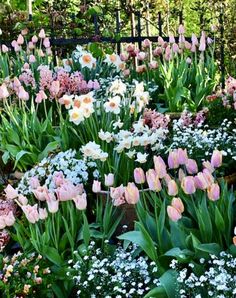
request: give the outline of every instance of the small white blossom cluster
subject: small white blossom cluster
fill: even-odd
[[[91,242],[88,252],[83,258],[83,260],[79,260],[76,264],[72,265],[73,270],[69,270],[68,273],[74,280],[78,289],[77,293],[77,297],[99,297],[110,298],[114,297],[118,298],[127,297],[133,298],[142,297],[153,287],[160,285],[159,281],[156,277],[158,269],[154,262],[150,263],[147,257],[134,257],[136,249],[135,247],[131,247],[126,250],[121,247],[117,248],[112,256],[109,252],[105,254],[100,248],[95,249],[95,243]]]
[[[236,130],[233,126],[232,122],[225,119],[222,123],[221,127],[214,129],[209,129],[207,125],[203,125],[199,124],[196,128],[194,125],[190,125],[187,127],[183,127],[178,121],[174,120],[173,131],[173,136],[172,141],[171,148],[186,148],[190,156],[201,156],[203,160],[209,156],[211,156],[214,150],[217,149],[222,151],[224,155],[236,160]]]
[[[100,129],[99,136],[100,139],[109,143],[113,140],[116,144],[114,149],[119,153],[126,151],[127,156],[130,158],[138,158],[135,160],[141,163],[145,163],[149,154],[140,152],[146,149],[149,145],[152,151],[157,151],[163,149],[163,143],[168,133],[168,129],[162,128],[152,129],[145,124],[144,119],[141,119],[133,124],[131,130],[120,130],[116,133],[110,132],[105,132]]]
[[[31,178],[37,177],[41,185],[46,185],[50,192],[57,188],[54,181],[54,175],[58,174],[58,172],[63,172],[64,178],[72,182],[75,186],[81,183],[85,183],[88,179],[88,165],[82,160],[76,158],[76,151],[71,149],[65,152],[61,152],[56,155],[45,158],[37,165],[30,170],[26,172],[19,182],[17,190],[20,194],[27,195],[32,193]],[[96,167],[95,163],[90,163],[89,166]]]
[[[180,269],[178,270],[178,263],[176,260],[173,260],[171,266],[174,269],[178,271],[178,275],[177,279],[179,288],[180,298],[185,298],[189,297],[202,298],[208,297],[221,298],[236,297],[236,259],[232,255],[225,252],[221,252],[219,257],[214,255],[210,255],[210,259],[211,260],[207,261],[202,258],[200,261],[201,265],[206,267],[206,271],[200,275],[196,275],[194,272],[194,266],[191,262],[189,265],[189,268]]]
[[[80,150],[83,155],[83,156],[85,159],[100,160],[104,162],[108,157],[108,153],[103,151],[101,148],[101,146],[95,143],[90,141],[86,145],[82,146]]]

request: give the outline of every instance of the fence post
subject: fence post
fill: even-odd
[[[120,39],[120,35],[119,37],[120,31],[120,11],[118,7],[116,10],[116,34],[118,35],[117,38]],[[120,54],[121,50],[121,44],[118,39],[117,44],[117,53]]]
[[[183,13],[182,9],[179,13],[179,23],[180,25],[183,24]]]
[[[137,28],[138,44],[139,50],[143,49],[142,48],[141,32],[141,15],[139,10],[137,13]]]
[[[159,36],[162,36],[162,22],[161,13],[159,10],[158,15],[158,26]]]
[[[220,14],[219,18],[220,28],[220,60],[221,78],[221,86],[223,90],[225,87],[225,53],[225,49],[224,32],[224,8],[223,3],[221,3]]]
[[[32,0],[28,0],[27,2],[28,16],[28,21],[32,21]]]
[[[51,21],[50,19],[51,23],[51,45],[53,57],[53,61],[55,67],[56,65],[56,54],[54,41],[55,37],[54,27],[53,12],[52,10],[51,15]]]

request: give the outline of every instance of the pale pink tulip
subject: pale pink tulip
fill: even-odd
[[[173,207],[171,206],[167,206],[167,212],[168,216],[172,221],[176,222],[180,219],[182,218],[181,212],[180,214],[179,211]]]
[[[185,33],[185,29],[183,25],[184,24],[180,24],[178,30],[179,35],[180,34],[184,34]]]
[[[159,178],[161,178],[165,177],[167,173],[166,166],[166,165],[163,159],[159,156],[154,156],[153,158],[155,171]]]
[[[206,36],[204,30],[201,35],[199,49],[199,51],[204,52],[206,49]]]
[[[35,63],[36,61],[36,59],[34,55],[30,55],[29,58],[29,63]]]
[[[123,72],[124,76],[126,76],[126,77],[130,75],[130,70],[128,69],[124,69]]]
[[[139,191],[135,184],[133,183],[128,183],[127,187],[125,189],[125,198],[128,204],[136,204],[138,202],[139,198]]]
[[[198,46],[198,39],[196,35],[194,34],[192,34],[191,41],[192,41],[192,45],[196,46],[197,44]]]
[[[5,216],[5,222],[6,226],[13,226],[15,222],[15,218],[13,212],[11,211],[6,215]]]
[[[39,37],[40,39],[44,39],[46,36],[44,29],[41,29],[39,33]]]
[[[204,168],[208,169],[210,173],[213,173],[215,169],[214,168],[209,161],[204,161],[202,164]]]
[[[178,44],[174,43],[172,46],[172,50],[174,53],[178,53],[179,52],[179,48]]]
[[[87,206],[87,197],[86,193],[81,194],[83,195],[77,195],[73,200],[77,209],[80,210],[85,210]]]
[[[107,175],[105,173],[105,186],[109,187],[113,186],[114,182],[114,174],[110,173]]]
[[[154,169],[149,169],[146,173],[146,177],[148,185],[150,190],[155,191],[160,191],[162,188],[161,183],[157,174]]]
[[[17,201],[18,199],[19,204],[23,205],[27,205],[28,203],[28,199],[23,195],[21,194],[19,195]]]
[[[161,47],[158,47],[154,49],[153,52],[153,56],[156,57],[160,56],[161,55],[163,51]]]
[[[205,173],[200,172],[194,177],[195,183],[195,187],[199,189],[204,190],[208,188],[209,184],[209,183],[204,174]]]
[[[186,163],[186,168],[188,173],[190,174],[194,174],[198,172],[198,167],[196,161],[192,159],[188,159]]]
[[[209,185],[213,183],[214,183],[214,178],[208,169],[203,169],[203,173],[205,178],[208,182]]]
[[[9,49],[4,43],[2,46],[2,51],[3,53],[7,53],[9,50]]]
[[[8,97],[9,97],[10,94],[9,93],[5,83],[3,83],[0,87],[0,99],[4,99]]]
[[[196,191],[194,178],[191,176],[187,176],[182,179],[181,186],[183,190],[186,194],[192,194],[196,192],[194,191]]]
[[[58,211],[59,207],[59,200],[57,200],[54,194],[49,193],[46,200],[47,204],[48,210],[50,213],[56,213]]]
[[[161,46],[163,46],[165,42],[164,41],[162,37],[160,35],[158,38],[158,44]]]
[[[175,169],[179,167],[178,153],[176,149],[175,151],[173,151],[169,152],[168,159],[168,165],[170,169]]]
[[[26,91],[25,90],[23,86],[20,86],[19,88],[18,95],[19,99],[26,101],[30,100],[29,99],[29,93]]]
[[[38,186],[35,190],[34,188],[33,192],[37,200],[38,199],[40,201],[45,201],[48,195],[48,190],[46,186],[45,185],[43,186]]]
[[[38,37],[35,35],[34,35],[31,40],[32,40],[33,43],[37,43],[38,41]]]
[[[163,178],[166,184],[167,186],[168,184],[172,179],[169,174],[166,174]]]
[[[101,192],[101,182],[96,180],[94,180],[93,183],[92,187],[92,191],[95,193],[97,193]]]
[[[120,186],[115,188],[113,187],[110,188],[110,195],[113,200],[117,200],[121,198],[124,198],[124,195],[125,189],[123,185],[123,184],[121,185]]]
[[[139,184],[143,184],[145,181],[145,174],[142,168],[135,168],[134,171],[134,177],[135,183]]]
[[[185,48],[189,50],[191,49],[192,45],[190,42],[186,41],[185,42]]]
[[[179,148],[177,149],[177,153],[178,163],[181,165],[187,164],[186,163],[188,159],[187,151],[186,149]]]
[[[140,51],[137,55],[137,59],[141,61],[143,61],[145,59],[146,55],[146,53],[141,51],[141,53]]]
[[[151,46],[151,41],[148,39],[144,39],[142,43],[142,46],[145,48],[147,48]]]
[[[24,37],[20,34],[17,39],[17,44],[19,45],[23,45],[24,43]]]
[[[43,42],[43,44],[45,48],[49,48],[50,47],[50,43],[49,38],[46,37]]]
[[[175,44],[173,43],[175,43],[175,39],[173,34],[170,34],[169,37],[169,43]]]
[[[158,68],[158,64],[157,61],[151,61],[149,64],[149,68],[152,69],[157,69]]]
[[[64,182],[65,184],[65,180],[64,175],[62,172],[55,172],[53,176],[53,182],[55,183],[56,187],[59,187],[63,185]]]
[[[59,200],[60,201],[64,201],[71,200],[76,197],[76,196],[81,194],[81,190],[82,190],[80,185],[75,186],[69,181],[65,181],[61,186],[56,189],[56,193]]]
[[[211,163],[212,167],[217,168],[221,166],[222,164],[222,152],[218,150],[214,150],[211,158]]]
[[[183,203],[181,199],[177,197],[178,198],[173,198],[171,202],[171,206],[175,208],[178,212],[182,214],[184,211],[184,207]]]
[[[8,184],[6,188],[5,187],[4,191],[6,195],[6,198],[10,200],[14,199],[18,197],[18,191],[15,189],[9,184]]]
[[[172,196],[176,196],[178,193],[178,187],[175,181],[174,180],[170,180],[167,185],[168,189],[168,195]]]
[[[33,189],[37,189],[40,185],[40,184],[39,180],[37,176],[33,176],[35,177],[31,177],[29,181],[30,187]]]
[[[186,176],[183,170],[180,168],[178,172],[178,178],[181,183],[183,179],[185,176]]]
[[[215,201],[219,199],[220,197],[220,188],[218,184],[217,183],[213,183],[207,190],[208,198],[213,201]]]
[[[0,230],[4,229],[6,226],[5,220],[5,216],[3,215],[1,216],[0,217]]]
[[[26,217],[29,222],[34,224],[35,223],[39,220],[38,205],[39,204],[36,204],[32,206],[30,205],[26,205],[21,207]]]
[[[189,57],[186,58],[186,63],[189,64],[193,63],[192,62],[192,59]]]
[[[34,43],[30,41],[28,44],[28,48],[29,50],[33,50],[35,47]]]
[[[39,211],[39,219],[43,220],[47,218],[48,214],[46,208],[39,208],[38,213]]]

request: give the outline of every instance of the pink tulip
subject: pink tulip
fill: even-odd
[[[186,176],[183,170],[180,168],[178,172],[178,178],[181,183],[183,179],[185,176]]]
[[[29,99],[29,93],[26,91],[25,90],[23,86],[20,86],[19,88],[18,95],[19,99],[26,101],[30,100]]]
[[[180,23],[178,30],[179,35],[180,34],[184,34],[185,33],[185,29],[183,25],[181,24]]]
[[[96,180],[94,180],[93,183],[92,187],[92,191],[95,193],[97,193],[101,192],[101,182]]]
[[[129,57],[126,53],[121,53],[120,56],[121,61],[125,62],[126,61],[130,58]]]
[[[35,35],[34,35],[31,40],[32,40],[33,43],[37,43],[38,41],[38,37]]]
[[[73,200],[77,209],[80,210],[85,210],[87,206],[87,197],[86,193],[81,194],[83,195],[77,195]]]
[[[213,183],[207,190],[208,198],[213,201],[215,201],[219,199],[220,197],[220,188],[218,184],[217,183]]]
[[[124,69],[123,72],[124,76],[126,77],[130,75],[130,70],[128,69]]]
[[[159,178],[157,174],[154,169],[149,169],[146,173],[146,177],[148,185],[150,190],[155,191],[160,191],[162,188]]]
[[[190,174],[194,174],[198,172],[198,167],[196,161],[192,159],[188,159],[186,165],[187,172]]]
[[[30,55],[29,58],[29,63],[35,63],[36,61],[36,59],[34,55]]]
[[[174,43],[172,46],[172,50],[174,53],[178,53],[179,52],[179,48],[178,44]]]
[[[4,99],[8,97],[9,97],[10,94],[9,93],[5,83],[3,83],[0,87],[0,99]]]
[[[29,50],[33,50],[35,47],[35,46],[33,42],[29,42],[28,44],[28,48]]]
[[[4,191],[6,195],[6,197],[9,201],[10,200],[14,199],[18,197],[18,191],[13,188],[9,183],[6,188],[5,187]]]
[[[21,87],[21,83],[17,77],[14,77],[13,83],[13,87],[16,92],[20,91],[19,90],[20,85]]]
[[[167,186],[168,184],[172,179],[169,174],[166,174],[163,178],[166,184]]]
[[[105,175],[105,186],[109,187],[113,186],[114,182],[114,174],[110,173],[107,175]]]
[[[213,173],[215,169],[214,168],[209,161],[204,161],[202,164],[204,168],[209,169],[207,170],[211,173]]]
[[[184,206],[182,200],[179,198],[173,198],[171,202],[171,206],[175,208],[178,212],[182,214],[184,211]]]
[[[192,44],[191,51],[193,53],[197,52],[196,51],[196,45]]]
[[[136,168],[134,171],[134,177],[135,183],[139,184],[143,184],[145,181],[145,174],[142,168]]]
[[[62,172],[55,172],[53,176],[53,181],[56,187],[60,187],[61,186],[66,182],[64,176]]]
[[[177,150],[173,151],[170,151],[168,157],[168,165],[170,169],[175,169],[179,167],[178,152]]]
[[[191,41],[192,41],[192,45],[196,46],[197,44],[198,46],[198,39],[195,34],[192,34]]]
[[[23,45],[24,41],[24,37],[20,34],[17,39],[17,44],[19,45]]]
[[[24,196],[21,194],[19,195],[17,201],[18,199],[19,204],[23,205],[27,205],[28,203],[28,199]]]
[[[142,43],[142,46],[145,48],[147,48],[151,46],[151,41],[148,39],[144,39]]]
[[[213,183],[214,183],[214,178],[208,169],[203,169],[203,173],[205,178],[208,182],[209,185]]]
[[[128,204],[136,204],[138,202],[139,198],[139,191],[137,187],[136,187],[134,183],[128,183],[127,187],[125,189],[125,198]]]
[[[167,206],[167,212],[168,216],[172,221],[176,222],[180,219],[182,218],[181,212],[180,214],[179,211],[173,207],[171,206]]]
[[[29,222],[34,224],[35,223],[39,220],[38,205],[39,204],[36,204],[32,206],[30,205],[26,205],[21,207],[26,217]]]
[[[49,38],[45,38],[43,42],[43,44],[45,48],[49,48],[50,47],[50,43]]]
[[[1,216],[0,217],[0,230],[4,229],[6,227],[5,216],[3,215]]]
[[[39,37],[40,39],[44,39],[46,36],[44,29],[41,29],[39,33]]]
[[[178,187],[175,181],[174,180],[170,180],[167,185],[168,189],[168,195],[172,196],[176,196],[178,193]]]
[[[152,69],[157,69],[158,68],[158,64],[157,61],[151,61],[149,64],[149,68]]]
[[[199,51],[204,52],[206,49],[206,36],[204,30],[201,35],[199,49]]]
[[[160,56],[162,54],[162,50],[163,51],[161,47],[158,47],[154,49],[153,52],[153,56],[156,57]]]
[[[25,28],[21,30],[21,34],[24,36],[28,34],[29,31],[28,28]]]
[[[163,159],[159,156],[154,156],[153,160],[154,162],[155,171],[159,178],[163,178],[167,174],[166,165]]]
[[[189,57],[186,58],[186,63],[189,64],[193,63],[192,62],[192,59]]]
[[[143,61],[145,59],[146,55],[146,53],[144,52],[139,52],[137,55],[137,59],[141,61]]]
[[[185,38],[183,34],[180,34],[179,37],[179,44],[181,48],[182,48],[185,43]]]
[[[187,164],[186,163],[188,159],[187,151],[186,149],[179,148],[177,149],[177,153],[178,163],[181,165]]]
[[[221,166],[222,164],[222,152],[218,150],[214,150],[211,158],[211,163],[212,167],[217,168]]]
[[[30,187],[33,189],[38,189],[36,188],[40,187],[40,183],[38,177],[36,176],[32,177],[31,177],[29,181]]]
[[[71,200],[77,196],[78,195],[82,194],[81,192],[82,190],[81,185],[78,185],[76,186],[69,181],[65,181],[61,186],[56,189],[56,193],[59,201],[64,201]]]
[[[38,186],[35,190],[34,188],[33,192],[37,200],[38,199],[40,201],[45,201],[47,197],[48,193],[48,190],[46,186],[45,185],[43,186]]]
[[[9,50],[9,49],[4,43],[2,46],[2,51],[3,53],[7,53]]]
[[[12,211],[11,211],[6,215],[5,216],[5,222],[6,226],[13,226],[15,222],[15,218]]]
[[[38,213],[39,211],[39,219],[43,220],[47,218],[48,214],[46,208],[39,208]]]
[[[44,57],[45,55],[42,49],[39,49],[38,53],[39,57]]]
[[[47,204],[48,210],[50,213],[56,213],[58,211],[59,207],[59,200],[57,200],[54,194],[49,193],[46,200]]]
[[[185,41],[185,48],[189,50],[191,49],[192,45],[192,44],[187,41]]]
[[[169,37],[169,43],[175,44],[173,43],[175,43],[175,39],[173,34],[170,34]]]
[[[115,188],[111,187],[110,190],[110,195],[112,199],[116,200],[121,198],[125,196],[124,195],[125,189],[123,185],[119,185],[121,186]]]
[[[199,189],[203,190],[207,189],[209,185],[208,181],[205,176],[204,173],[200,172],[194,177],[195,183],[195,187]]]
[[[194,191],[196,191],[194,178],[191,176],[188,176],[184,177],[181,183],[181,186],[183,190],[186,194],[192,194],[196,192]]]
[[[133,52],[135,49],[135,45],[133,44],[128,44],[126,47],[126,51],[129,52]]]
[[[162,37],[160,35],[158,38],[158,44],[161,46],[163,46],[165,42],[164,41]]]
[[[172,60],[171,59],[171,49],[169,45],[168,45],[165,50],[165,56],[164,56],[166,61]]]

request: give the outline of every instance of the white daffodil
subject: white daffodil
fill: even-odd
[[[83,52],[79,59],[79,63],[80,63],[82,68],[86,67],[90,69],[94,67],[96,64],[96,60],[92,55],[92,54],[87,52]]]
[[[136,161],[140,163],[145,163],[147,161],[147,157],[148,155],[149,154],[145,153],[138,152],[136,158],[137,156]]]
[[[74,109],[69,110],[70,121],[77,125],[81,123],[83,120],[84,122],[84,113],[82,109],[75,107],[72,108]]]
[[[66,109],[70,109],[73,105],[73,101],[74,95],[68,95],[64,94],[63,97],[60,98],[59,101],[60,104],[64,105]]]
[[[115,114],[119,114],[120,112],[120,101],[121,101],[119,96],[115,96],[115,97],[109,99],[109,101],[104,104],[105,110],[107,112],[111,112]]]
[[[115,79],[117,80],[113,81],[110,87],[109,91],[114,95],[121,95],[123,96],[125,94],[126,90],[126,84],[125,84],[119,79]]]

